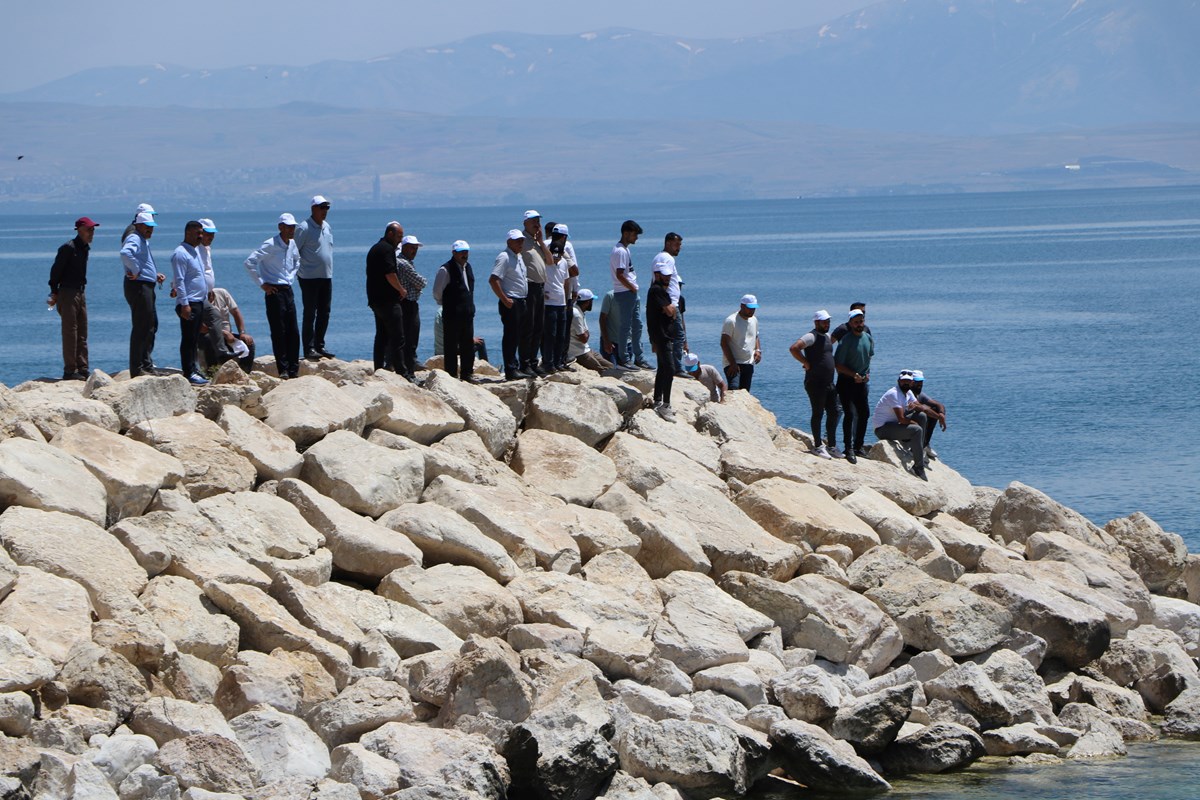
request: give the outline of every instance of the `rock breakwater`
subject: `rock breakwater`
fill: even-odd
[[[674,423],[644,408],[653,374],[567,371],[539,381],[462,383],[431,367],[416,386],[361,362],[305,362],[301,378],[281,383],[265,361],[248,377],[229,362],[209,387],[194,388],[179,376],[0,386],[0,788],[2,798],[426,800],[522,797],[668,800],[740,795],[774,782],[863,795],[887,790],[892,777],[957,769],[987,755],[1040,763],[1121,756],[1129,741],[1200,736],[1200,559],[1142,513],[1097,526],[1029,486],[975,487],[943,463],[930,464],[928,483],[907,474],[901,451],[882,443],[856,465],[811,457],[804,433],[784,427],[744,391],[712,404],[700,384],[677,385]]]

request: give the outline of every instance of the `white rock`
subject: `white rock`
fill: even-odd
[[[842,681],[816,665],[793,668],[771,680],[770,687],[779,704],[790,718],[818,724],[831,720],[849,694],[849,690]]]
[[[589,506],[617,480],[616,468],[611,460],[602,455],[574,436],[540,429],[528,429],[521,434],[511,462],[512,468],[529,483],[567,502]]]
[[[231,548],[244,559],[273,577],[280,573],[286,573],[313,585],[327,581],[331,572],[332,558],[328,551],[320,549],[324,542],[323,536],[307,523],[293,505],[277,497],[262,492],[240,492],[207,498],[197,503],[197,509],[208,519]]]
[[[136,440],[150,445],[161,452],[175,457],[183,464],[185,472],[182,482],[193,500],[224,493],[248,490],[254,486],[257,473],[253,465],[231,448],[228,435],[216,424],[197,413],[188,413],[179,416],[142,422],[129,429],[129,436]]]
[[[364,800],[379,800],[399,790],[400,770],[399,766],[390,760],[368,750],[357,742],[336,747],[331,753],[331,778],[352,784],[358,789]]]
[[[696,672],[691,676],[696,690],[712,690],[733,698],[749,708],[758,705],[767,703],[766,688],[757,673],[748,666],[736,663],[715,666]]]
[[[363,737],[361,743],[364,748],[395,763],[400,769],[399,783],[403,788],[430,785],[449,785],[487,800],[503,800],[510,780],[507,765],[494,751],[487,739],[482,736],[401,723],[389,723]]]
[[[627,429],[631,435],[653,442],[673,450],[715,474],[720,474],[721,468],[719,447],[713,439],[686,425],[666,422],[650,409],[642,409],[632,416]]]
[[[54,512],[62,512],[99,524],[104,524],[106,515],[106,498],[104,486],[78,458],[54,446],[25,439],[7,439],[0,442],[0,506],[9,507],[20,506]]]
[[[392,409],[386,416],[374,424],[379,428],[394,434],[402,435],[422,444],[430,444],[451,434],[464,430],[465,424],[461,416],[447,403],[432,393],[412,384],[393,373],[379,372],[375,377],[392,398]]]
[[[185,577],[202,586],[208,580],[251,584],[264,589],[271,585],[271,577],[262,570],[243,559],[218,530],[192,506],[190,512],[157,510],[136,518],[129,518],[118,523],[109,531],[139,557],[141,563],[156,555],[151,550],[165,550],[168,574]]]
[[[619,754],[621,770],[652,783],[666,782],[692,795],[744,794],[748,787],[748,776],[744,753],[735,734],[730,730],[710,724],[672,719],[656,721],[635,718],[618,735],[614,743]]]
[[[870,487],[863,487],[841,500],[842,505],[872,527],[877,533],[881,542],[895,547],[914,560],[936,553],[944,552],[940,542],[914,517],[894,502]]]
[[[748,661],[749,656],[745,641],[771,628],[774,624],[768,617],[723,592],[706,576],[694,573],[676,572],[657,581],[665,603],[664,613],[653,631],[653,640],[660,653],[686,673],[691,674],[703,669],[724,664]]]
[[[19,632],[5,625],[0,625],[0,692],[21,691],[38,687],[54,678],[57,671],[54,664],[50,659],[36,651]]]
[[[1122,549],[1119,557],[1109,555],[1099,549],[1082,544],[1066,534],[1055,531],[1044,531],[1031,534],[1026,541],[1026,556],[1032,561],[1043,563],[1048,561],[1065,563],[1075,567],[1083,573],[1087,585],[1116,601],[1131,608],[1135,613],[1139,622],[1150,622],[1153,612],[1150,593],[1138,575],[1128,564],[1126,555]]]
[[[348,431],[335,431],[308,449],[304,455],[303,480],[352,511],[377,517],[403,503],[416,501],[424,487],[424,458],[419,453],[397,451],[371,444],[360,436]]]
[[[263,403],[267,410],[266,424],[276,431],[289,437],[301,448],[307,448],[335,430],[344,430],[357,434],[363,433],[367,414],[366,408],[355,399],[324,378],[312,375],[284,382],[264,396]]]
[[[129,774],[151,761],[158,749],[157,744],[150,737],[136,734],[121,734],[107,738],[90,758],[91,763],[99,769],[111,786],[119,787]]]
[[[278,480],[297,477],[303,465],[303,458],[297,450],[293,440],[273,429],[236,406],[225,405],[216,421],[229,437],[230,447],[254,465],[260,480]]]
[[[1108,758],[1125,755],[1127,750],[1120,732],[1111,725],[1098,720],[1091,723],[1085,732],[1068,752],[1066,758],[1070,760]]]
[[[180,794],[178,782],[173,776],[161,774],[152,764],[144,764],[131,772],[121,783],[117,789],[121,800],[179,800]]]
[[[971,571],[975,570],[981,556],[986,552],[1012,559],[1018,557],[1011,551],[999,545],[985,534],[945,512],[936,512],[928,522],[928,529],[942,545],[946,554]]]
[[[1182,576],[1187,563],[1187,547],[1179,535],[1166,532],[1150,518],[1141,512],[1137,512],[1127,517],[1112,520],[1105,525],[1105,531],[1124,547],[1129,555],[1131,565],[1152,592],[1161,592]]]
[[[650,631],[655,617],[628,592],[561,573],[532,572],[523,574],[506,587],[518,601],[525,619],[531,622],[554,624],[584,633],[596,626],[608,626],[635,636],[644,636]]]
[[[311,587],[285,574],[280,574],[275,579],[271,593],[294,618],[323,638],[344,648],[351,653],[356,653],[365,634],[342,609],[329,604]]]
[[[232,664],[237,658],[239,629],[234,622],[220,613],[193,581],[177,576],[159,576],[150,581],[143,591],[140,599],[162,631],[181,651],[222,667]]]
[[[269,707],[250,711],[231,720],[229,724],[244,752],[257,769],[260,781],[264,783],[295,777],[324,778],[329,771],[331,764],[328,750],[320,738],[300,719]]]
[[[218,710],[214,707],[165,697],[154,697],[139,705],[133,712],[129,725],[134,732],[150,737],[160,748],[168,742],[180,738],[200,734],[212,734],[224,737],[232,741],[237,741],[235,733]]]
[[[1006,542],[1025,542],[1032,533],[1058,530],[1081,542],[1110,554],[1123,552],[1115,539],[1078,513],[1058,503],[1036,489],[1015,481],[1007,487],[994,506],[991,517],[992,533],[999,536]]]
[[[75,581],[53,575],[33,567],[19,567],[19,577],[12,591],[0,605],[0,624],[9,626],[23,635],[33,649],[60,666],[66,661],[71,646],[77,641],[91,638],[91,605],[87,591]]]
[[[736,503],[749,516],[774,535],[789,543],[817,548],[823,545],[837,544],[847,546],[856,557],[880,543],[879,537],[872,528],[832,498],[820,487],[781,478],[767,478],[752,485],[736,497]]]
[[[502,584],[506,584],[519,574],[519,569],[500,544],[482,533],[475,526],[453,511],[435,503],[409,503],[389,511],[379,518],[378,524],[416,548],[427,564],[448,563],[475,567]]]
[[[581,560],[587,562],[601,554],[618,551],[637,557],[641,548],[641,540],[630,531],[628,526],[614,514],[608,511],[574,504],[567,504],[544,511],[537,520],[536,527],[542,533],[557,538],[565,535],[574,541],[579,550]]]
[[[511,449],[516,433],[516,421],[506,405],[485,389],[450,377],[447,373],[434,370],[429,376],[424,385],[427,390],[450,406],[465,422],[469,429],[476,432],[494,458],[501,458]]]
[[[523,621],[520,604],[510,589],[500,585],[481,571],[472,567],[441,564],[423,570],[418,567],[408,567],[393,571],[381,581],[377,591],[381,596],[415,608],[429,615],[463,638],[475,633],[485,636],[504,636],[510,627]]]
[[[614,463],[617,477],[625,485],[644,496],[659,486],[674,478],[691,485],[707,487],[715,491],[725,492],[725,486],[720,477],[677,451],[660,444],[642,439],[623,432],[617,432],[609,440],[601,452]]]
[[[119,418],[121,430],[130,428],[144,421],[166,418],[195,411],[196,399],[194,391],[183,375],[162,376],[144,376],[93,388],[89,393],[91,399],[100,401],[111,407]]]
[[[618,481],[594,503],[594,508],[610,512],[623,522],[642,543],[636,557],[652,578],[664,577],[677,570],[708,573],[712,565],[698,541],[690,525],[672,515],[660,513],[642,497]]]
[[[358,740],[362,735],[389,722],[415,722],[411,698],[405,688],[395,682],[375,677],[364,677],[348,687],[336,697],[319,704],[307,715],[313,728],[328,745],[332,747]]]
[[[154,765],[164,773],[173,776],[181,787],[189,791],[199,789],[211,792],[229,792],[238,795],[249,793],[257,782],[255,768],[234,739],[214,734],[198,734],[172,740],[160,748],[154,759]]]
[[[574,437],[589,446],[594,446],[617,431],[624,421],[614,401],[605,395],[583,386],[576,386],[560,382],[539,382],[528,409],[525,425],[527,429],[540,429]]]
[[[403,659],[432,651],[445,650],[457,652],[463,641],[447,627],[422,611],[377,595],[334,583],[327,583],[317,588],[318,593],[347,613],[359,628],[366,631],[378,630]]]

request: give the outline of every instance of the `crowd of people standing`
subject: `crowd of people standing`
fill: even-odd
[[[609,259],[610,288],[600,300],[598,351],[593,349],[587,318],[598,294],[581,286],[581,270],[566,223],[543,222],[541,213],[526,210],[520,227],[508,231],[504,250],[496,256],[486,281],[496,299],[502,330],[502,371],[506,381],[543,377],[574,364],[596,371],[654,369],[653,409],[665,420],[675,420],[671,400],[674,378],[696,378],[709,390],[711,401],[722,402],[729,391],[749,391],[762,354],[755,294],[742,295],[738,309],[725,319],[718,339],[723,369],[706,364],[689,348],[682,281],[677,264],[684,237],[669,231],[651,264],[643,314],[641,287],[631,250],[645,231],[635,220],[624,220]],[[924,479],[927,460],[937,456],[928,445],[935,426],[946,427],[946,407],[923,393],[923,374],[907,369],[870,412],[868,390],[875,339],[867,324],[865,303],[853,303],[846,322],[830,332],[831,318],[825,309],[814,313],[814,328],[791,345],[790,352],[803,365],[815,456],[858,462],[870,422],[878,439],[902,441],[913,452],[913,473]],[[455,240],[448,259],[435,272],[431,286],[413,264],[424,244],[393,220],[365,256],[366,300],[374,315],[373,367],[391,370],[415,382],[421,326],[420,299],[427,286],[439,308],[434,323],[446,372],[457,378],[473,382],[475,357],[484,345],[474,332],[476,280],[467,240]],[[277,232],[246,257],[244,268],[262,292],[274,359],[280,379],[296,378],[302,361],[335,357],[325,347],[333,293],[333,233],[327,220],[331,202],[317,194],[303,222],[286,212],[277,217]],[[171,294],[180,323],[180,370],[194,386],[208,383],[198,357],[210,368],[234,358],[248,372],[254,364],[255,346],[229,288],[217,286],[210,249],[218,229],[210,218],[187,221],[182,240],[170,256]],[[125,296],[131,312],[129,376],[158,373],[152,357],[158,326],[155,295],[167,277],[158,270],[150,244],[157,225],[154,207],[142,203],[122,236]],[[57,308],[62,320],[64,380],[83,380],[88,374],[86,279],[88,255],[98,222],[83,216],[76,221],[76,237],[60,248],[51,270],[49,304]],[[644,331],[658,363],[652,368],[641,345]],[[838,418],[842,419],[844,452],[836,446]],[[300,284],[302,311],[298,314],[293,284]]]

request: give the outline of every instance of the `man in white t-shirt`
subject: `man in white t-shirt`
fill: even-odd
[[[629,249],[638,239],[643,230],[634,220],[626,220],[621,227],[621,238],[614,247],[610,256],[610,270],[612,275],[617,333],[615,344],[615,357],[618,365],[628,368],[633,366],[649,370],[651,366],[644,358],[641,342],[642,325],[638,299],[639,288]]]
[[[687,348],[686,329],[683,317],[683,308],[681,300],[681,281],[676,261],[682,246],[682,237],[674,232],[668,232],[664,239],[664,249],[654,259],[652,269],[661,265],[670,266],[670,282],[667,288],[675,313],[673,319],[673,329],[671,341],[673,365],[677,377],[687,377],[687,373],[682,362]]]
[[[208,366],[218,365],[235,358],[244,372],[250,373],[254,367],[255,345],[253,337],[248,333],[237,303],[229,292],[223,287],[215,287],[208,293],[202,319],[202,329],[201,348]],[[232,330],[231,321],[236,327],[236,334]]]
[[[589,347],[590,334],[585,315],[593,309],[594,293],[588,289],[580,289],[577,294],[576,302],[572,311],[573,316],[570,330],[568,355],[568,359],[588,369],[599,371],[610,369],[613,365]]]
[[[912,409],[918,404],[911,390],[912,384],[912,373],[908,369],[899,373],[897,385],[890,388],[876,404],[872,421],[877,439],[899,441],[907,446],[913,458],[913,474],[923,480],[927,480],[923,445],[926,420],[926,414]]]
[[[755,315],[758,304],[756,295],[746,294],[741,298],[739,310],[725,319],[722,329],[720,343],[723,356],[723,366],[730,390],[743,389],[749,391],[755,367],[761,360],[761,345],[758,329],[758,321]]]

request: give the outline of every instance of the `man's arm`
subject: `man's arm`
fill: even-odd
[[[513,300],[505,295],[502,289],[499,276],[493,274],[489,276],[489,284],[501,303],[507,308],[511,308],[513,304]]]
[[[190,319],[190,307],[182,290],[185,285],[186,271],[188,266],[186,260],[178,255],[178,253],[174,253],[171,258],[172,274],[172,291],[176,299],[176,306],[187,306],[186,311],[180,313],[184,313],[184,319]]]
[[[385,277],[387,281],[399,294],[402,300],[407,298],[407,290],[402,286],[396,273],[388,273]]]
[[[119,252],[124,268],[127,279],[132,280],[137,278],[140,268],[134,257],[136,250],[136,240],[133,234],[126,238]]]
[[[444,267],[440,267],[435,275],[431,293],[435,302],[440,305],[442,304],[443,292],[449,281],[448,270]]]
[[[74,255],[74,248],[69,244],[63,244],[58,250],[50,272],[49,283],[50,295],[55,298],[59,290],[62,278]]]
[[[607,333],[608,314],[602,311],[599,315],[598,322],[600,335],[601,349],[603,354],[607,354],[610,349],[610,344]]]
[[[753,361],[756,365],[761,362],[761,341],[756,333],[755,340],[755,344],[753,356]]]
[[[235,305],[230,308],[230,314],[235,323],[239,337],[245,334],[245,324],[239,308]]]
[[[789,351],[794,358],[801,363],[804,370],[809,370],[810,364],[803,354],[807,346],[804,342],[804,336],[797,340],[789,347]]]
[[[723,332],[721,335],[720,344],[723,353],[728,364],[724,367],[727,375],[732,374],[731,370],[736,372],[739,369],[731,349],[731,336],[727,333]]]

